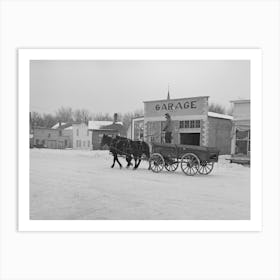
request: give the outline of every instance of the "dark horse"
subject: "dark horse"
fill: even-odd
[[[110,136],[104,134],[101,141],[101,146],[102,148],[105,144],[106,145],[110,148],[109,149],[113,156],[113,163],[111,167],[112,168],[114,167],[116,160],[119,165],[121,169],[123,167],[122,166],[118,159],[118,155],[126,156],[125,157],[127,162],[127,166],[125,167],[129,168],[132,164],[131,162],[132,158],[135,160],[135,164],[134,169],[137,169],[139,167],[142,157],[142,155],[145,155],[149,160],[150,154],[149,147],[147,143],[143,141],[134,141],[124,137],[117,136],[114,138]]]

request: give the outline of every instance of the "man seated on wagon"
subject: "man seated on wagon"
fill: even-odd
[[[165,143],[171,143],[172,135],[172,123],[170,115],[167,112],[165,115],[166,120],[165,124],[165,128],[164,126],[163,131],[165,131]]]

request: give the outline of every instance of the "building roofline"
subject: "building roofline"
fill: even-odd
[[[223,119],[233,120],[233,116],[228,115],[224,114],[217,113],[213,112],[208,112],[208,117],[211,117]]]
[[[184,99],[200,98],[209,98],[209,96],[196,96],[192,97],[187,97],[172,99],[167,100],[169,99],[154,100],[148,101],[143,101],[143,103],[159,102],[163,101],[168,102],[176,101]]]
[[[59,130],[55,128],[41,127],[37,127],[35,126],[30,128],[35,129],[42,129],[55,130]]]
[[[145,117],[143,116],[139,116],[137,117],[133,117],[132,120],[139,119],[143,119]]]
[[[105,129],[107,128],[101,129],[91,129],[93,128],[87,130],[92,131],[106,131],[115,132],[119,132],[119,130],[115,129]]]
[[[235,100],[229,101],[232,103],[245,103],[250,102],[250,99],[243,99],[241,100]]]

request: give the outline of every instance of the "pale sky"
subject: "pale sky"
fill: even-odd
[[[93,113],[103,112],[112,114],[116,112],[126,113],[139,109],[143,109],[143,101],[166,99],[169,83],[171,99],[200,96],[210,96],[209,103],[218,103],[229,109],[231,99],[250,99],[250,61],[242,60],[229,60],[221,61],[209,60],[199,61],[195,60],[161,61],[127,61],[121,60],[95,61],[39,60],[30,62],[30,110],[42,113],[54,113],[60,106],[70,107],[74,110],[84,108]]]

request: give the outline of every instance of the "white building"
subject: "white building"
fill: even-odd
[[[136,140],[144,140],[144,116],[140,116],[138,117],[134,117],[131,121],[131,123],[127,131],[127,136],[129,139]]]
[[[92,132],[88,130],[88,125],[84,123],[73,123],[73,149],[86,150],[91,150],[92,148]]]
[[[234,101],[230,101],[233,103],[233,134],[231,146],[231,153],[234,157],[238,157],[249,158],[250,156],[250,147],[251,147],[250,143],[251,139],[250,122],[250,100],[238,100]]]

